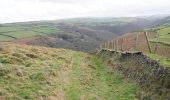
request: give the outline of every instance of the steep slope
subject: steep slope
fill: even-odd
[[[1,43],[0,46],[0,98],[6,100],[26,100],[24,99],[33,100],[96,100],[94,99],[101,100],[130,100],[135,99],[135,95],[138,90],[139,92],[139,87],[134,83],[130,81],[124,79],[121,73],[116,71],[111,72],[110,67],[102,64],[100,60],[99,60],[94,56],[85,53],[79,52],[63,49],[55,49],[43,47],[23,45],[16,44],[10,43]]]

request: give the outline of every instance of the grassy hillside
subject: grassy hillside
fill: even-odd
[[[157,36],[154,36],[156,37],[150,39],[150,41],[153,45],[154,44],[157,42],[163,46],[163,45],[170,48],[170,31],[169,20],[166,20],[170,18],[169,17],[165,20],[163,20],[166,24],[161,25],[157,27],[150,29],[148,30],[153,31],[156,33],[158,32],[159,34],[159,38],[157,41]],[[167,57],[161,56],[163,55],[151,54],[147,54],[149,57],[160,62],[161,64],[165,66],[170,67],[170,59]],[[168,49],[167,50],[163,50],[167,52],[168,55],[170,51],[168,51]]]
[[[157,61],[161,63],[160,64],[166,67],[170,67],[170,58],[169,58],[155,54],[145,54],[152,59]],[[167,52],[168,52],[168,51],[167,50]]]
[[[166,43],[170,45],[170,27],[166,27],[168,28],[161,29],[160,32],[160,37],[159,41],[162,42]]]
[[[170,17],[165,17],[167,18],[162,19],[157,26],[155,26],[152,28],[151,28],[147,30],[152,31],[156,33],[158,32],[159,34],[159,38],[158,42],[166,45],[170,45]],[[153,42],[156,42],[157,39],[155,35],[155,38],[153,38],[149,41]]]
[[[160,32],[159,33],[159,38],[158,42],[166,45],[166,44],[169,45],[170,45],[170,27],[168,26],[169,27],[165,26],[160,26],[162,27],[159,27],[153,30]],[[156,37],[153,39],[151,39],[152,42],[156,42],[157,38]]]
[[[62,34],[69,33],[69,34],[79,32],[77,33],[82,33],[91,32],[91,33],[93,35],[97,35],[98,33],[102,33],[102,36],[97,37],[103,39],[108,39],[110,38],[108,37],[112,34],[113,36],[117,34],[119,34],[122,32],[117,33],[108,29],[111,28],[118,27],[126,25],[129,23],[132,23],[138,21],[137,18],[130,18],[126,17],[128,18],[79,18],[62,20],[52,21],[44,21],[30,22],[14,23],[8,24],[4,24],[0,25],[0,33],[3,34],[8,35],[17,38],[30,37],[38,35],[44,35],[62,33]],[[1,38],[4,38],[3,40],[0,40],[0,41],[4,41],[5,40],[5,37],[2,35],[0,35]],[[83,28],[84,30],[82,31],[79,29],[77,28]],[[13,40],[13,38],[6,40]],[[97,28],[100,27],[101,27],[101,29]],[[6,38],[10,38],[8,36]],[[92,32],[91,31],[93,31],[93,34]],[[102,37],[103,35],[103,38]]]
[[[124,79],[123,75],[120,72],[114,71],[114,73],[107,69],[106,65],[103,65],[100,60],[96,59],[96,57],[85,53],[62,49],[56,49],[41,47],[23,45],[19,45],[11,43],[4,43],[0,45],[0,97],[6,100],[26,100],[24,99],[33,100],[41,100],[43,99],[52,100],[85,100],[130,100],[135,99],[135,92],[139,91],[139,87],[134,83]]]
[[[97,48],[101,42],[108,40],[115,36],[115,34],[111,32],[104,30],[98,30],[83,26],[78,26],[75,24],[69,25],[68,26],[66,22],[61,23],[60,21],[41,21],[39,22],[32,22],[18,23],[4,24],[0,25],[0,41],[15,41],[18,43],[22,43],[34,45],[38,45],[50,47],[58,48],[65,48],[69,49],[85,51],[88,52],[93,50],[91,49]],[[54,39],[47,39],[47,40],[45,39],[49,37]],[[85,22],[83,23],[87,23],[89,22]],[[26,39],[27,41],[24,40]]]
[[[7,41],[17,39],[28,37],[30,37],[38,35],[42,35],[42,36],[53,33],[60,32],[59,29],[55,28],[51,28],[48,26],[42,26],[40,23],[39,25],[30,23],[29,22],[26,24],[27,23],[23,24],[18,23],[12,24],[4,24],[0,26],[0,38],[3,38],[0,41]],[[6,35],[8,36],[3,36]],[[15,38],[10,38],[13,37]],[[12,37],[9,37],[10,36]]]
[[[145,18],[127,17],[124,17],[120,18],[80,18],[70,19],[51,21],[44,21],[26,22],[18,23],[0,24],[0,41],[13,41],[13,40],[17,43],[21,43],[35,45],[39,45],[49,47],[60,48],[64,48],[81,51],[90,52],[99,47],[100,44],[124,33],[139,30],[150,27],[156,25],[162,19],[160,18]]]

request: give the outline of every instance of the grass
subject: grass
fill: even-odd
[[[167,49],[169,45],[170,47],[170,27],[161,26],[152,30],[158,30],[159,34],[159,38],[158,43],[162,44],[166,46],[167,46]],[[155,54],[145,54],[152,59],[160,62],[160,64],[166,67],[170,67],[170,59],[166,57]],[[156,37],[150,40],[150,41],[154,43],[158,40],[157,39]],[[167,52],[168,54],[168,51]]]
[[[46,27],[47,28],[43,27],[39,27],[41,28],[36,28],[31,30],[35,31],[46,34],[53,33],[61,32],[62,31],[56,28],[52,28]]]
[[[163,28],[159,30],[159,35],[160,33],[159,39],[159,43],[167,44],[170,45],[170,27],[165,27],[167,28]],[[156,42],[157,39],[155,38],[153,39],[151,39],[151,41]]]
[[[2,26],[4,27],[0,27],[0,33],[12,31],[19,31],[21,29],[15,28],[17,27],[7,26]]]
[[[56,73],[57,75],[57,70],[60,66],[60,64],[65,61],[53,58],[52,55],[56,55],[52,53],[51,52],[51,56],[47,55],[43,53],[49,53],[46,48],[42,49],[44,50],[46,49],[47,51],[43,52],[37,48],[30,48],[26,46],[22,46],[16,45],[16,47],[12,46],[14,45],[5,44],[5,48],[8,48],[8,49],[10,53],[1,54],[0,59],[1,67],[0,74],[1,72],[0,85],[1,94],[5,99],[6,100],[16,100],[29,99],[34,100],[39,97],[43,96],[47,96],[51,94],[56,87],[55,83],[56,85],[57,78],[55,79]],[[18,76],[17,74],[17,70],[21,70],[23,74],[23,76]],[[31,53],[32,55],[37,55],[38,57],[29,58],[32,56],[26,56],[26,54],[30,54]],[[14,49],[15,50],[10,51],[9,48]],[[34,54],[35,52],[36,50],[38,54]],[[55,51],[58,52],[62,52],[59,50]],[[33,54],[33,49],[35,49],[35,50]],[[21,59],[26,59],[24,60]]]
[[[141,42],[137,43],[139,44],[140,51],[144,52],[142,53],[147,53],[146,55],[152,59],[155,60],[159,61],[161,65],[165,66],[166,67],[170,67],[170,59],[168,58],[169,56],[170,40],[170,27],[161,26],[156,28],[151,29],[147,29],[155,33],[157,29],[158,30],[159,30],[160,37],[159,38],[157,49],[157,53],[156,51],[157,54],[148,54],[149,52],[145,50],[149,49],[144,47],[146,46],[143,44],[146,44],[144,39],[143,41],[141,40],[140,39],[139,37],[139,41]],[[153,53],[156,45],[156,40],[157,40],[155,36],[154,35],[156,34],[150,33],[152,34],[148,34],[150,40],[148,41],[150,41],[150,45],[152,50]],[[125,33],[125,37],[129,35],[133,35],[137,33],[140,33],[138,32],[134,32],[126,34]],[[135,39],[132,40],[134,40],[133,44],[135,41]],[[129,37],[130,38],[133,36]]]
[[[8,41],[13,40],[13,38],[5,36],[0,35],[0,41]]]
[[[159,41],[162,42],[169,44],[170,44],[170,27],[162,29],[160,31],[160,37]],[[168,35],[168,33],[169,33],[169,34]]]
[[[80,94],[79,85],[80,87],[79,76],[81,75],[80,64],[80,54],[79,53],[77,54],[77,53],[72,55],[74,56],[73,61],[73,62],[71,66],[71,68],[69,72],[70,79],[71,81],[68,85],[67,87],[66,85],[66,96],[68,100],[78,100],[80,98]]]
[[[116,71],[114,73],[107,69],[107,67],[99,60],[94,56],[85,53],[72,51],[63,49],[56,49],[41,47],[23,45],[19,45],[10,43],[2,43],[0,50],[0,95],[6,100],[26,100],[24,99],[32,100],[36,100],[39,98],[47,99],[51,98],[58,99],[77,100],[81,99],[88,100],[131,100],[135,98],[135,94],[138,90],[139,92],[139,88],[136,84],[125,79],[121,73]]]
[[[90,18],[80,19],[82,18],[64,20],[52,21],[48,21],[30,22],[13,23],[9,24],[1,24],[0,27],[0,33],[7,34],[8,34],[14,37],[20,38],[33,36],[38,35],[45,35],[53,33],[63,33],[67,32],[68,33],[72,31],[72,30],[68,31],[68,28],[73,28],[73,30],[74,32],[74,28],[78,26],[78,27],[82,26],[98,28],[96,27],[109,27],[107,28],[118,26],[125,25],[129,23],[134,22],[138,19],[134,18],[130,18],[126,17],[128,18],[94,18]],[[5,37],[1,37],[0,35],[0,38],[4,38]],[[1,40],[0,41],[5,41],[3,40],[5,39]],[[14,40],[12,39],[7,39],[10,40]],[[11,33],[8,33],[9,32]]]
[[[78,100],[81,98],[85,99],[86,100],[93,100],[97,99],[106,100],[131,100],[135,98],[135,94],[139,88],[138,86],[132,83],[126,82],[124,81],[126,81],[123,77],[123,75],[119,72],[112,73],[105,69],[105,65],[102,64],[100,60],[99,60],[95,57],[89,57],[90,61],[86,63],[87,55],[80,53],[79,54],[75,54],[73,61],[73,66],[72,66],[70,74],[69,74],[71,81],[67,87],[66,88],[67,92],[66,93],[68,94],[67,97],[68,100]],[[86,67],[88,66],[91,68],[83,68]]]
[[[159,61],[161,65],[168,67],[170,67],[170,59],[156,54],[146,54],[147,56],[154,60]]]
[[[35,25],[33,24],[25,26],[27,25],[23,24],[25,25],[13,24],[12,25],[8,25],[4,26],[6,25],[0,27],[0,33],[1,33],[11,36],[18,38],[33,37],[31,36],[42,35],[47,35],[51,33],[62,33],[64,32],[59,29],[55,27],[54,28],[49,26],[41,26],[41,24],[37,25],[35,23]],[[0,41],[9,41],[14,39],[6,36],[4,36],[0,35]]]
[[[100,60],[99,60],[95,57],[92,58],[92,63],[93,63],[95,67],[97,72],[97,77],[98,75],[97,79],[101,80],[100,81],[99,85],[100,95],[103,95],[104,98],[102,99],[107,100],[130,100],[134,99],[135,95],[135,94],[139,88],[137,85],[127,82],[127,80],[125,80],[123,76],[120,72],[114,71],[114,73],[113,73],[109,70],[105,69],[105,65],[102,64]]]
[[[36,32],[30,31],[17,31],[19,32],[15,32],[5,33],[5,34],[18,38],[22,38],[29,37],[37,35],[44,35],[44,34]]]

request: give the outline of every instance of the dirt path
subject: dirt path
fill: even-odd
[[[64,64],[62,68],[59,70],[58,75],[59,79],[61,83],[61,87],[57,89],[55,93],[56,93],[55,96],[50,97],[49,100],[114,100],[122,100],[120,99],[126,100],[130,100],[134,98],[135,98],[135,93],[138,87],[134,84],[132,84],[127,81],[125,81],[123,76],[118,72],[112,73],[109,71],[104,69],[104,65],[103,65],[94,57],[87,54],[81,53],[73,53],[72,55],[71,64],[69,65]]]
[[[62,49],[56,49],[41,47],[34,47],[32,46],[6,43],[6,44],[2,45],[2,50],[0,50],[0,72],[1,76],[0,80],[0,95],[7,100],[67,100],[131,100],[135,98],[135,94],[138,88],[134,83],[131,83],[124,79],[123,75],[116,71],[108,70],[109,66],[102,64],[101,61],[94,56],[86,53],[78,52]],[[18,75],[18,70],[15,70],[16,67],[23,75]]]

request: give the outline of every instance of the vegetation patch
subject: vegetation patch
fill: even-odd
[[[145,54],[152,59],[157,61],[162,65],[166,67],[170,67],[170,59],[169,58],[158,55],[154,54]]]

